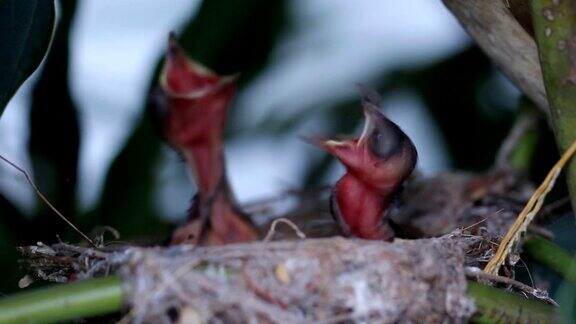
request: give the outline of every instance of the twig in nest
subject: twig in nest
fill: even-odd
[[[495,283],[501,283],[515,287],[521,291],[534,297],[545,301],[553,305],[558,306],[558,305],[553,299],[549,297],[546,291],[532,287],[523,283],[507,277],[496,275],[491,274],[484,272],[480,269],[476,267],[465,267],[465,275],[470,278],[474,278],[477,282],[480,279],[488,281]]]
[[[262,241],[266,242],[270,241],[276,232],[276,228],[278,223],[282,223],[286,224],[292,228],[296,234],[300,239],[305,239],[306,235],[298,228],[298,226],[288,219],[286,218],[279,218],[275,220],[272,223],[268,232]]]
[[[505,261],[512,248],[518,241],[542,206],[545,198],[554,185],[562,169],[576,151],[576,142],[575,140],[552,168],[540,186],[535,191],[524,208],[521,212],[516,220],[507,232],[501,242],[495,254],[485,267],[484,272],[495,275],[497,275],[501,266]]]
[[[33,189],[38,197],[55,213],[65,222],[81,236],[91,244],[92,246],[97,247],[97,245],[85,234],[77,227],[70,221],[50,203],[50,202],[42,193],[38,188],[27,171],[26,171],[13,162],[4,157],[5,156],[0,155],[0,159],[2,160],[24,175],[26,179],[29,184]]]

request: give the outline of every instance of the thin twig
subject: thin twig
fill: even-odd
[[[528,266],[522,259],[523,258],[519,258],[520,261],[523,265],[526,270],[527,273],[530,280],[532,286],[536,286],[535,285],[534,281],[530,272],[530,270]]]
[[[28,172],[23,169],[16,164],[4,157],[4,156],[0,155],[0,159],[2,160],[24,175],[26,179],[29,184],[33,189],[38,197],[55,213],[65,222],[81,236],[90,243],[93,247],[97,248],[98,246],[85,234],[77,227],[52,205],[48,199],[44,196],[35,183],[32,179]]]
[[[534,297],[545,301],[553,305],[558,306],[558,305],[553,299],[549,297],[545,291],[532,287],[523,283],[507,277],[492,274],[484,272],[479,268],[475,267],[465,267],[465,275],[470,278],[481,279],[492,282],[501,283],[509,285],[514,287],[525,293],[530,295]]]
[[[463,228],[460,230],[464,231],[468,230],[488,220],[488,219],[489,218],[485,217],[483,218],[479,221]]]
[[[263,240],[265,242],[269,242],[276,233],[276,228],[278,223],[282,223],[286,224],[292,228],[296,234],[300,239],[305,239],[306,235],[298,228],[298,226],[288,219],[286,218],[279,218],[275,220],[272,223],[268,232]]]

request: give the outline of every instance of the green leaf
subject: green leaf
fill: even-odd
[[[48,48],[50,41],[55,21],[55,9],[53,0],[2,0],[0,6],[0,116],[8,102],[23,82],[31,75],[41,62]]]

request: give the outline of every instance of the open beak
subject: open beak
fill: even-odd
[[[204,196],[209,197],[218,185],[224,173],[224,168],[222,160],[222,137],[228,108],[235,93],[235,77],[220,76],[188,57],[171,33],[169,39],[165,62],[160,77],[161,96],[164,108],[160,115],[162,119],[160,123],[163,136],[170,144],[174,148],[183,155],[199,189]]]
[[[357,84],[357,88],[361,95],[361,103],[362,103],[365,120],[364,128],[362,133],[358,141],[358,145],[364,145],[377,124],[383,124],[381,123],[376,123],[385,117],[380,113],[379,109],[382,104],[382,99],[380,95],[374,90],[362,84]]]
[[[381,113],[379,109],[381,100],[379,96],[374,92],[361,88],[362,94],[362,102],[365,118],[365,125],[364,130],[358,142],[358,146],[364,146],[371,155],[377,160],[388,161],[394,159],[400,159],[409,165],[415,164],[417,158],[416,151],[412,142],[408,136],[393,122]]]
[[[170,96],[174,98],[193,99],[202,97],[220,88],[236,81],[238,75],[220,76],[201,64],[189,58],[178,43],[174,35],[170,34],[165,62],[160,77],[160,84],[163,91]]]
[[[360,84],[357,85],[362,97],[362,103],[364,115],[365,118],[363,131],[358,139],[338,140],[320,137],[316,137],[306,138],[307,141],[331,153],[341,150],[343,148],[349,149],[355,147],[357,148],[365,144],[376,126],[379,125],[385,126],[383,119],[388,120],[379,110],[382,100],[380,96],[373,90]]]
[[[373,181],[376,188],[384,183],[397,183],[410,173],[416,164],[417,154],[412,142],[408,137],[399,127],[380,112],[381,98],[376,92],[363,86],[359,86],[362,98],[361,102],[365,119],[363,131],[359,137],[345,140],[336,140],[318,137],[308,140],[338,158],[347,168],[355,173],[367,178],[366,181]]]
[[[326,137],[322,136],[303,136],[302,139],[306,142],[324,150],[329,153],[334,154],[339,151],[345,149],[354,149],[357,145],[357,139],[349,139],[339,140]]]
[[[387,160],[400,153],[403,146],[412,144],[410,140],[399,127],[380,112],[381,98],[376,92],[363,86],[358,86],[362,96],[362,104],[364,116],[364,127],[361,135],[357,138],[342,140],[337,140],[320,137],[315,137],[308,139],[309,142],[325,150],[339,159],[349,168],[362,167],[371,161]]]
[[[365,145],[370,136],[373,132],[375,127],[378,125],[382,125],[381,119],[385,118],[378,110],[378,108],[370,103],[364,103],[363,108],[365,120],[363,130],[357,144],[358,146]]]

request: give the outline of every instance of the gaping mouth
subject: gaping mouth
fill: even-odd
[[[312,143],[325,149],[329,150],[333,148],[351,147],[356,148],[360,147],[365,144],[374,130],[376,126],[376,122],[378,118],[381,118],[379,112],[376,107],[369,105],[364,105],[364,117],[365,115],[364,127],[360,137],[356,138],[352,138],[341,140],[325,138],[320,137],[309,139]]]
[[[333,155],[339,149],[349,148],[353,148],[357,147],[358,140],[354,138],[348,139],[339,140],[321,136],[310,136],[306,137],[302,137],[303,140],[313,145],[325,150]]]
[[[165,94],[172,98],[191,99],[196,99],[218,90],[224,86],[233,82],[237,79],[237,75],[225,76],[220,76],[201,64],[189,58],[184,52],[178,43],[175,37],[171,33],[169,40],[166,58],[160,77],[160,85]]]
[[[376,112],[373,111],[374,107],[366,105],[364,107],[364,114],[365,118],[364,127],[359,139],[357,143],[357,147],[363,144],[367,141],[375,126],[375,122],[374,121]]]

